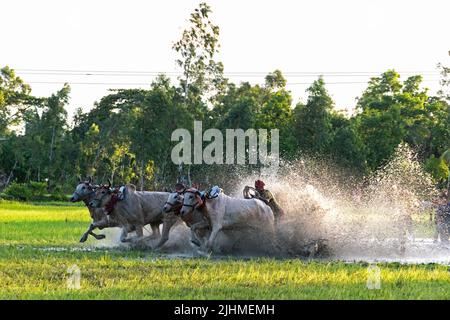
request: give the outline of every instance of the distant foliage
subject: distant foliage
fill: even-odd
[[[36,182],[24,183],[18,183],[14,182],[7,187],[4,191],[6,195],[13,199],[26,201],[43,199],[47,192],[45,183]]]
[[[47,184],[44,182],[38,182],[32,181],[28,183],[20,183],[14,182],[9,185],[3,192],[7,199],[19,200],[26,201],[46,201],[50,200],[57,201],[66,201],[67,197],[60,193],[56,192],[52,195],[48,194],[47,188]]]
[[[428,159],[426,160],[425,167],[428,172],[430,172],[433,177],[435,181],[442,184],[446,181],[449,174],[449,169],[445,162],[442,158],[437,158],[433,155]]]
[[[70,86],[66,85],[49,97],[37,98],[32,95],[30,87],[7,66],[0,70],[0,174],[2,185],[10,184],[4,192],[9,196],[24,200],[37,199],[48,193],[65,200],[62,194],[72,192],[79,176],[92,176],[100,183],[110,179],[114,184],[133,183],[140,189],[161,190],[175,182],[178,174],[177,167],[169,160],[172,148],[171,133],[179,127],[192,131],[194,120],[203,120],[203,130],[216,127],[223,132],[227,129],[280,129],[280,156],[288,162],[305,156],[317,159],[328,159],[330,163],[355,176],[368,176],[384,167],[395,154],[398,146],[406,143],[417,155],[417,159],[433,177],[435,183],[443,185],[448,181],[450,160],[450,140],[449,69],[442,66],[442,90],[435,95],[430,95],[422,84],[422,76],[416,75],[403,80],[395,70],[389,70],[371,79],[356,103],[354,115],[346,115],[338,111],[322,77],[314,81],[306,91],[307,101],[294,101],[281,70],[275,70],[265,75],[263,84],[234,83],[224,77],[222,62],[215,60],[219,51],[219,27],[211,20],[212,8],[203,3],[190,15],[187,25],[173,46],[182,75],[177,83],[172,83],[169,77],[161,73],[146,89],[113,89],[86,112],[79,108],[73,118],[73,122],[69,123],[66,108],[70,98]],[[193,180],[214,184],[219,171],[231,177],[229,168],[194,164],[190,169]],[[259,170],[257,165],[247,169]]]

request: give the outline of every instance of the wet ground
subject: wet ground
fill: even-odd
[[[347,243],[340,246],[332,252],[324,256],[307,257],[296,255],[277,255],[279,254],[256,255],[252,253],[246,254],[242,252],[238,254],[226,254],[214,253],[207,257],[214,259],[228,259],[232,258],[243,259],[250,259],[256,257],[274,257],[278,259],[287,259],[296,258],[324,260],[332,261],[361,262],[375,263],[378,262],[394,262],[410,264],[437,263],[446,265],[450,265],[450,244],[444,244],[441,242],[436,242],[429,238],[410,238],[406,241],[404,254],[399,249],[399,243],[397,239],[393,238],[389,239],[368,239],[354,243]],[[189,242],[189,230],[183,226],[179,226],[172,231],[170,239],[162,249],[154,252],[151,248],[157,244],[158,239],[147,239],[144,246],[131,243],[120,243],[119,238],[120,233],[119,230],[111,229],[104,232],[107,236],[106,240],[96,241],[80,246],[75,246],[71,248],[65,247],[40,247],[35,249],[38,250],[59,252],[64,251],[74,252],[78,251],[129,250],[138,249],[153,252],[159,256],[170,259],[185,258],[194,258],[199,256],[193,252]]]

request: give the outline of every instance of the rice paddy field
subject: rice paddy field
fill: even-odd
[[[0,299],[446,299],[450,298],[450,274],[448,266],[441,264],[416,264],[382,263],[377,264],[380,277],[379,288],[368,289],[368,281],[373,271],[366,262],[352,263],[334,260],[277,259],[267,258],[242,259],[229,257],[191,258],[174,257],[146,250],[140,250],[123,247],[98,247],[94,238],[83,244],[78,243],[79,238],[90,222],[88,211],[84,206],[55,203],[38,204],[0,201]],[[79,270],[79,284],[73,285],[74,270]]]

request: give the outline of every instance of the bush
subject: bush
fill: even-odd
[[[14,200],[12,197],[4,193],[0,193],[0,200]]]
[[[38,200],[44,198],[47,193],[47,184],[44,182],[33,182],[33,181],[28,184],[28,188],[30,189],[32,196],[32,200]]]
[[[54,193],[50,195],[46,199],[46,200],[53,201],[59,201],[66,202],[70,199],[69,198],[67,195],[60,193]]]
[[[27,184],[23,184],[12,182],[4,191],[4,193],[8,196],[14,199],[27,201],[31,199],[32,195],[32,193],[30,189],[25,185]]]
[[[31,182],[27,184],[25,183],[16,183],[14,182],[8,186],[4,191],[4,193],[6,196],[16,200],[28,201],[33,200],[45,200],[47,191],[45,182]]]

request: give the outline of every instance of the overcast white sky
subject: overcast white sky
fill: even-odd
[[[313,72],[317,74],[335,72],[382,72],[393,67],[406,77],[408,72],[424,72],[425,85],[433,92],[438,88],[437,62],[450,65],[450,25],[449,20],[450,0],[382,0],[372,1],[350,0],[278,1],[246,0],[209,0],[213,13],[213,21],[220,26],[221,52],[219,58],[225,65],[225,72],[268,72],[278,68],[284,72]],[[171,48],[180,35],[189,15],[200,1],[188,0],[141,1],[51,0],[2,0],[0,6],[0,29],[2,33],[0,55],[0,66],[8,65],[15,69],[159,71],[176,72],[175,54]],[[59,89],[64,81],[79,83],[150,83],[153,77],[42,75],[33,75],[17,72],[24,80],[31,83],[34,94],[45,96]],[[366,82],[368,77],[325,76],[328,88],[335,100],[338,108],[352,108],[355,100],[365,87],[364,83],[335,83],[340,82]],[[101,98],[109,87],[136,87],[138,85],[72,84],[70,114],[77,106],[89,110],[95,101]],[[305,89],[316,77],[288,77],[289,88],[297,101],[306,98]],[[263,76],[247,78],[231,77],[234,81],[250,80],[254,83],[263,83]],[[50,84],[37,82],[58,82]]]

